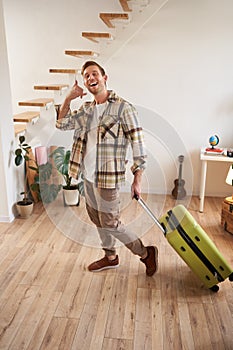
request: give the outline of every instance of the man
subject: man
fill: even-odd
[[[88,266],[89,271],[100,271],[104,269],[115,268],[119,266],[119,258],[116,253],[115,244],[117,238],[134,254],[138,255],[146,266],[146,275],[151,276],[156,272],[158,263],[158,249],[152,246],[145,247],[140,239],[133,233],[128,231],[121,222],[119,213],[120,203],[119,187],[125,180],[126,149],[131,145],[134,164],[131,168],[134,177],[131,188],[132,196],[140,196],[142,174],[145,167],[146,155],[141,127],[138,120],[135,108],[106,87],[107,77],[104,68],[94,61],[87,61],[83,66],[81,72],[85,86],[95,99],[91,102],[84,102],[78,111],[70,112],[70,105],[71,101],[86,94],[76,81],[60,108],[56,127],[62,130],[69,130],[74,129],[74,136],[69,168],[69,173],[72,177],[77,179],[80,171],[84,174],[86,208],[90,218],[97,228],[105,254],[103,258],[94,262]]]

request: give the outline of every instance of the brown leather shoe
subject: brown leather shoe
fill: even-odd
[[[141,257],[140,259],[146,266],[146,272],[147,276],[151,276],[157,271],[158,267],[158,251],[157,247],[152,246],[148,246],[147,249],[148,256],[147,257],[143,259]]]
[[[88,266],[88,270],[92,272],[96,272],[101,271],[105,269],[110,269],[117,268],[119,265],[119,261],[118,254],[114,260],[109,260],[107,256],[99,260],[94,262]]]

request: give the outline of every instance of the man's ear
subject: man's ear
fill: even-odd
[[[106,83],[108,79],[108,77],[105,73],[104,78]]]

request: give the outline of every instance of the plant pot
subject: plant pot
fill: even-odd
[[[78,191],[77,186],[72,186],[69,188],[68,189],[65,185],[63,188],[63,191],[64,205],[71,206],[73,205],[78,206],[79,204],[80,197],[79,190]]]
[[[17,202],[16,205],[17,210],[19,215],[21,215],[19,216],[23,218],[27,218],[32,214],[33,208],[33,202],[31,201],[22,201],[24,200]]]

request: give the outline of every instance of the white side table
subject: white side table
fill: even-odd
[[[205,148],[202,148],[201,151],[200,155],[200,159],[202,163],[201,169],[201,173],[200,192],[200,206],[199,211],[202,212],[203,212],[204,206],[205,188],[206,182],[207,166],[207,162],[210,161],[225,162],[232,163],[233,165],[233,159],[232,157],[228,157],[224,155],[210,155],[205,153]]]

